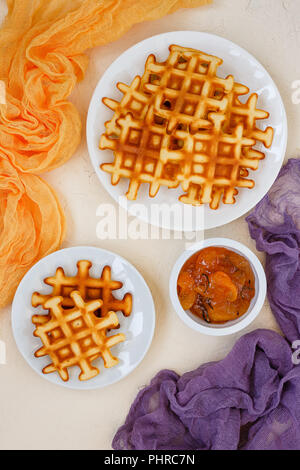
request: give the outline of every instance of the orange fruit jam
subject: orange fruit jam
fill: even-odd
[[[255,278],[251,267],[249,261],[237,253],[228,249],[221,247],[207,247],[196,253],[186,261],[179,274],[177,284],[178,297],[184,310],[189,310],[195,315],[209,323],[224,323],[238,318],[247,312],[251,301],[255,294]]]

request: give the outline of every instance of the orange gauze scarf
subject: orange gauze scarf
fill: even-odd
[[[64,237],[65,219],[54,190],[37,175],[60,166],[71,157],[80,142],[81,122],[77,109],[67,99],[78,81],[83,79],[89,61],[84,53],[87,49],[116,40],[138,22],[157,19],[180,8],[196,7],[211,2],[209,0],[7,0],[8,13],[0,32],[0,110],[0,308],[11,301],[18,284],[28,269],[42,257],[59,248]]]

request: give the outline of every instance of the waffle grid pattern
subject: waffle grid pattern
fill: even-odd
[[[124,94],[120,102],[104,98],[104,103],[115,112],[113,118],[106,123],[106,133],[101,136],[100,149],[111,149],[114,153],[114,162],[101,164],[102,170],[111,174],[111,181],[114,186],[123,178],[129,179],[129,187],[126,195],[129,200],[135,200],[142,183],[149,184],[149,197],[155,197],[161,187],[175,188],[180,185],[185,193],[179,197],[183,203],[194,205],[208,204],[213,209],[217,209],[222,201],[226,204],[233,204],[239,188],[253,188],[255,182],[248,178],[250,170],[256,170],[265,154],[254,147],[259,142],[268,148],[272,145],[273,129],[269,127],[262,131],[257,125],[257,121],[265,119],[270,115],[266,112],[257,108],[258,95],[254,92],[244,104],[239,98],[249,93],[249,89],[244,85],[236,83],[231,75],[224,79],[217,76],[218,69],[223,61],[217,57],[211,56],[202,52],[177,46],[170,46],[170,53],[166,62],[161,63],[157,62],[154,55],[149,56],[146,63],[144,75],[135,77],[131,85],[118,84],[119,90]]]

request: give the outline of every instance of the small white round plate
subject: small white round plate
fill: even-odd
[[[90,157],[95,170],[102,184],[114,199],[132,214],[149,223],[168,229],[180,231],[191,231],[213,228],[230,222],[243,215],[257,204],[268,191],[275,180],[282,165],[285,154],[287,142],[287,121],[285,109],[279,92],[272,78],[264,68],[255,58],[242,48],[230,41],[218,36],[206,33],[193,31],[175,31],[151,37],[133,46],[116,59],[102,76],[95,90],[90,104],[87,121],[87,141]],[[255,147],[266,154],[266,158],[259,163],[259,169],[255,172],[251,171],[249,177],[254,179],[256,186],[252,189],[240,189],[234,205],[227,205],[221,204],[218,210],[212,210],[208,207],[190,207],[186,214],[169,217],[164,213],[164,217],[157,217],[157,212],[151,212],[151,205],[175,205],[186,206],[178,201],[178,197],[183,193],[180,188],[175,189],[161,188],[156,198],[150,198],[148,194],[148,185],[142,185],[138,194],[137,201],[129,201],[125,198],[120,198],[127,192],[128,180],[124,179],[116,186],[111,185],[111,176],[99,168],[103,162],[113,162],[113,152],[99,149],[99,142],[101,134],[105,131],[104,123],[112,117],[113,113],[102,102],[102,97],[109,97],[118,100],[123,96],[116,88],[117,82],[123,82],[129,85],[135,76],[143,74],[145,62],[149,54],[154,53],[159,61],[164,61],[168,55],[168,47],[172,44],[195,48],[223,59],[223,64],[219,70],[219,76],[223,78],[232,73],[236,82],[242,83],[249,87],[251,93],[256,92],[259,96],[258,107],[269,112],[271,116],[257,125],[263,129],[268,126],[273,127],[275,132],[273,144],[270,149],[265,149],[262,144]],[[247,99],[247,95],[241,99]]]
[[[145,281],[139,272],[127,261],[118,255],[106,250],[94,247],[82,247],[69,248],[58,251],[42,259],[25,275],[16,292],[12,308],[12,323],[13,333],[18,347],[21,353],[30,366],[40,375],[54,384],[61,385],[71,389],[86,390],[101,388],[119,381],[133,371],[143,359],[151,344],[155,326],[155,308],[151,293]],[[125,342],[118,344],[111,349],[112,354],[119,358],[119,364],[109,369],[104,368],[102,359],[94,360],[92,364],[99,368],[100,374],[91,380],[85,381],[79,381],[78,376],[81,370],[76,366],[69,368],[70,378],[68,382],[64,382],[57,373],[43,374],[42,369],[52,361],[47,357],[37,358],[33,355],[42,345],[40,339],[33,336],[34,328],[31,319],[33,314],[46,314],[42,307],[36,308],[31,307],[31,297],[33,292],[37,291],[44,294],[51,293],[51,287],[44,284],[43,280],[55,273],[57,267],[61,266],[70,275],[75,275],[77,270],[76,263],[82,259],[91,261],[93,265],[90,272],[93,277],[99,277],[105,264],[112,268],[112,278],[123,283],[123,288],[114,292],[114,296],[121,299],[127,291],[133,295],[133,309],[131,315],[125,318],[121,312],[117,313],[121,325],[119,329],[108,333],[108,336],[118,333],[124,333],[126,337]]]

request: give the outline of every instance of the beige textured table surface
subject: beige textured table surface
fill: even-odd
[[[168,284],[169,274],[174,262],[184,248],[184,240],[137,241],[123,240],[112,240],[100,241],[96,235],[96,208],[101,203],[113,203],[111,199],[99,182],[91,166],[83,133],[82,143],[76,154],[66,165],[48,175],[47,179],[57,190],[67,215],[68,229],[64,247],[84,244],[104,247],[124,256],[140,270],[152,290],[156,305],[157,325],[153,342],[145,359],[132,374],[117,384],[102,390],[87,392],[71,391],[51,384],[37,375],[22,358],[12,337],[9,308],[0,312],[0,340],[5,341],[7,353],[7,364],[0,367],[0,449],[110,449],[112,439],[116,430],[123,422],[136,393],[162,368],[171,368],[180,373],[190,370],[205,362],[220,359],[231,349],[237,338],[246,332],[263,327],[278,329],[267,302],[255,322],[242,332],[223,338],[206,337],[191,330],[181,322],[173,311],[168,296]],[[77,87],[72,99],[79,109],[84,122],[93,90],[102,74],[111,62],[130,46],[143,39],[159,33],[174,30],[194,30],[211,32],[232,40],[249,51],[266,67],[278,86],[286,107],[289,126],[289,138],[286,158],[297,156],[297,149],[300,145],[300,106],[292,103],[292,83],[300,78],[299,54],[300,40],[300,0],[215,0],[211,6],[192,10],[185,10],[155,22],[138,25],[117,42],[94,50],[90,54],[91,60],[85,81]],[[242,242],[255,251],[254,243],[249,236],[246,224],[243,217],[225,226],[207,231],[204,237],[219,236],[230,237]],[[0,15],[5,15],[5,1],[0,0]],[[260,260],[265,258],[259,253]]]

